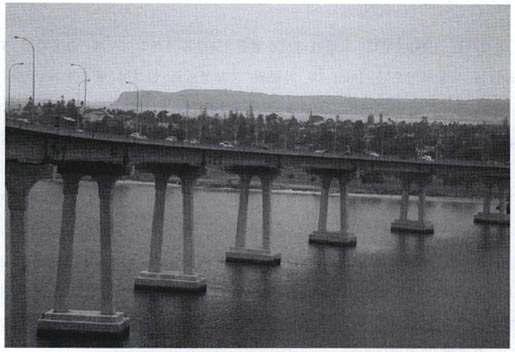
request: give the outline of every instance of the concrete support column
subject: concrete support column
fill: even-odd
[[[401,181],[402,193],[401,197],[400,214],[400,220],[403,221],[407,221],[408,217],[409,201],[409,194],[410,180],[407,178],[403,178]]]
[[[240,174],[240,190],[239,203],[237,224],[235,244],[235,248],[245,248],[246,242],[247,219],[248,211],[249,187],[250,187],[251,175],[249,174]]]
[[[328,175],[323,175],[325,176],[321,176],[321,192],[319,212],[318,227],[318,231],[321,233],[327,232],[327,225],[328,205],[330,186],[333,177]]]
[[[425,214],[425,186],[427,186],[423,183],[419,183],[419,191],[418,198],[419,196],[418,205],[418,221],[421,226],[424,226]]]
[[[61,226],[61,231],[59,243],[59,248],[55,291],[54,300],[54,312],[67,312],[68,308],[66,300],[68,296],[71,280],[73,256],[73,241],[75,228],[76,208],[76,204],[79,182],[82,175],[77,173],[61,172],[63,183],[63,200]]]
[[[495,176],[489,175],[487,176],[483,176],[482,180],[485,186],[485,193],[483,201],[483,207],[482,211],[474,215],[474,223],[490,224],[495,225],[509,225],[510,217],[507,211],[506,195],[505,191],[508,190],[509,195],[509,175],[503,175]],[[491,206],[493,195],[492,189],[494,184],[497,186],[496,194],[499,200],[498,208],[498,212],[491,212]]]
[[[430,174],[414,172],[404,172],[399,175],[401,182],[402,192],[401,196],[400,213],[399,219],[395,220],[391,225],[391,232],[407,232],[423,234],[430,234],[434,233],[433,226],[425,220],[426,210],[426,187],[431,181],[432,177]],[[412,182],[416,183],[418,187],[418,215],[417,220],[408,220],[409,196],[409,189]]]
[[[27,321],[26,312],[27,301],[26,294],[26,255],[25,251],[26,243],[26,211],[28,207],[28,198],[31,188],[38,180],[43,169],[41,166],[21,163],[13,161],[6,161],[6,168],[5,172],[7,196],[7,204],[9,212],[9,225],[8,238],[6,278],[10,281],[6,281],[11,293],[8,297],[6,307],[9,311],[9,320],[6,321],[6,346],[11,347],[19,347],[26,346]]]
[[[38,336],[81,334],[98,334],[116,336],[126,336],[129,331],[129,318],[125,316],[123,312],[116,312],[113,306],[112,251],[112,229],[113,225],[112,210],[113,187],[119,176],[125,173],[125,166],[101,162],[65,162],[58,167],[63,179],[63,191],[64,195],[62,224],[61,229],[54,308],[42,314],[37,326]],[[79,182],[81,175],[91,175],[98,185],[99,203],[100,247],[100,310],[76,310],[68,308],[67,299],[71,281],[73,248],[73,239],[76,213],[75,209]]]
[[[279,265],[281,258],[280,253],[271,253],[271,223],[272,219],[271,208],[271,191],[273,179],[278,175],[279,171],[274,168],[255,166],[236,165],[226,169],[226,171],[240,175],[240,196],[235,246],[229,249],[226,253],[226,262],[248,263],[268,265]],[[250,182],[252,175],[256,175],[260,178],[262,187],[262,248],[256,249],[246,248],[246,235],[248,204]]]
[[[346,170],[330,169],[309,169],[308,172],[319,176],[321,180],[321,192],[319,216],[318,229],[309,235],[309,242],[312,243],[336,246],[356,246],[356,237],[348,232],[348,223],[347,194],[348,196],[347,184],[355,174],[355,170],[351,169]],[[339,213],[340,219],[340,227],[339,231],[328,231],[327,226],[328,202],[330,185],[331,181],[334,177],[338,178],[340,195],[340,209]]]
[[[346,236],[348,229],[348,223],[347,200],[347,184],[350,179],[347,175],[340,175],[338,179],[339,179],[340,201],[340,232],[342,236]]]
[[[271,209],[271,192],[272,182],[274,177],[270,174],[260,175],[262,187],[262,242],[263,250],[270,252],[271,223],[271,216],[272,218]]]
[[[205,172],[203,167],[184,164],[169,163],[171,164],[150,163],[140,165],[136,168],[145,172],[149,171],[153,173],[155,178],[155,197],[149,266],[149,270],[140,272],[135,281],[135,288],[144,290],[161,291],[205,292],[207,285],[204,277],[195,273],[194,230],[194,220],[193,189],[196,179]],[[164,271],[161,267],[161,261],[163,237],[163,228],[167,182],[170,174],[178,175],[181,179],[183,211],[183,248],[182,271]]]
[[[165,207],[167,183],[170,176],[170,173],[160,172],[154,172],[155,184],[155,195],[153,212],[152,227],[149,264],[149,272],[161,272],[161,261],[163,237],[163,228]]]
[[[101,289],[101,314],[108,315],[114,315],[112,284],[112,244],[111,240],[112,234],[112,206],[113,188],[116,181],[117,177],[112,175],[96,175],[95,179],[98,185],[98,191],[100,202],[100,251],[101,281],[100,285]]]
[[[182,175],[181,179],[183,202],[183,270],[186,275],[192,275],[194,270],[194,247],[193,226],[194,228],[193,219],[193,187],[196,177],[191,175]]]

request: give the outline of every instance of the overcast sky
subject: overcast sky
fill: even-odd
[[[36,97],[56,99],[62,95],[67,99],[80,96],[79,83],[83,77],[82,71],[69,65],[73,62],[85,66],[91,81],[88,85],[88,100],[114,101],[122,91],[131,89],[124,82],[134,80],[141,89],[171,91],[194,88],[210,89],[215,88],[293,95],[339,95],[360,97],[469,99],[474,98],[509,98],[510,70],[509,6],[472,6],[322,5],[318,6],[270,5],[183,5],[167,4],[145,5],[119,4],[10,4],[6,5],[6,66],[22,60],[26,65],[13,68],[12,95],[19,97],[31,96],[31,50],[27,43],[12,38],[17,35],[29,38],[36,46]]]

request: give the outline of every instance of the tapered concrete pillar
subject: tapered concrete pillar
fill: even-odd
[[[347,189],[347,184],[350,178],[345,176],[340,176],[339,179],[340,201],[340,233],[343,237],[347,235],[348,229],[348,219],[347,198],[348,194]]]
[[[272,183],[278,172],[276,169],[255,168],[251,167],[246,168],[244,166],[227,169],[230,173],[236,170],[240,175],[240,201],[238,213],[237,231],[235,247],[230,248],[226,253],[226,262],[234,262],[249,263],[271,265],[279,265],[281,257],[279,253],[271,253],[271,223],[272,219],[271,204],[271,195]],[[248,195],[251,176],[253,174],[259,176],[262,186],[262,249],[250,249],[245,247],[246,243],[245,239],[246,235],[246,225],[248,202]]]
[[[263,250],[270,252],[271,223],[272,214],[271,211],[271,193],[272,181],[273,179],[271,175],[260,175],[262,186],[262,242]]]
[[[137,168],[153,172],[155,177],[155,195],[154,212],[152,224],[151,251],[149,265],[149,270],[140,272],[135,281],[135,288],[148,290],[171,291],[204,292],[207,286],[205,278],[195,272],[194,229],[194,218],[193,189],[196,179],[205,172],[203,168],[181,164],[146,164]],[[167,181],[171,173],[179,176],[181,180],[183,211],[183,246],[182,271],[163,271],[161,267],[161,257],[163,238],[163,224]]]
[[[409,178],[402,178],[401,183],[402,191],[400,209],[400,215],[399,219],[402,221],[407,221],[408,217],[409,201],[409,192],[410,182]]]
[[[418,204],[418,220],[419,224],[423,227],[425,223],[425,208],[426,204],[425,199],[425,187],[424,183],[419,185]]]
[[[239,203],[237,224],[235,244],[235,248],[245,248],[246,244],[247,218],[248,214],[248,208],[249,190],[251,178],[251,175],[247,174],[240,174],[240,188]]]
[[[434,233],[433,225],[425,220],[426,208],[426,202],[425,195],[427,186],[431,181],[431,175],[405,172],[400,175],[402,191],[400,210],[400,217],[391,224],[391,232],[407,232],[423,234],[430,234]],[[417,220],[408,220],[409,194],[409,187],[412,182],[416,182],[418,189],[418,216]]]
[[[26,227],[26,211],[28,207],[28,196],[33,185],[37,182],[45,168],[44,166],[20,163],[13,161],[7,161],[5,174],[6,180],[7,200],[7,204],[9,212],[9,230],[7,234],[8,244],[6,273],[9,279],[8,286],[10,289],[10,294],[5,294],[8,298],[6,307],[9,311],[9,319],[5,322],[10,325],[6,329],[6,340],[5,342],[7,347],[19,347],[26,346],[27,340],[27,323],[26,308],[27,304],[26,293]]]
[[[194,214],[193,213],[193,187],[195,180],[195,178],[189,175],[183,175],[181,179],[183,202],[183,272],[187,275],[192,275],[194,272],[194,243],[193,230],[194,226],[193,219]]]
[[[60,171],[63,176],[63,190],[64,194],[62,227],[60,243],[56,289],[54,309],[45,312],[38,321],[38,335],[58,335],[94,334],[107,335],[115,337],[123,337],[127,335],[129,330],[129,319],[121,312],[115,311],[113,303],[112,254],[112,229],[113,225],[112,212],[112,202],[114,185],[120,174],[120,166],[101,163],[79,165],[71,163],[60,166]],[[97,183],[99,199],[100,245],[100,310],[96,311],[74,310],[67,307],[66,300],[70,285],[74,226],[75,220],[75,206],[79,176],[75,173],[91,174]]]
[[[308,171],[319,176],[321,180],[321,192],[319,216],[318,229],[309,235],[309,243],[323,244],[326,245],[351,247],[356,245],[356,237],[352,234],[348,232],[348,217],[347,198],[348,194],[347,187],[348,182],[354,177],[355,170],[310,170]],[[330,184],[333,177],[338,178],[340,195],[340,207],[339,211],[340,223],[340,227],[339,231],[327,231],[327,225],[328,201]]]
[[[485,188],[485,192],[483,202],[483,207],[482,212],[477,213],[474,217],[474,222],[477,223],[499,225],[509,225],[509,215],[506,208],[506,193],[509,194],[509,180],[504,178],[487,177],[483,177],[483,181]],[[497,194],[499,201],[497,211],[492,212],[491,207],[493,191],[492,190],[495,183],[497,186]],[[508,192],[505,192],[507,188]]]
[[[117,177],[109,175],[95,175],[98,186],[98,191],[100,203],[100,251],[101,289],[101,306],[100,313],[106,315],[112,315],[114,312],[112,292],[112,204],[113,188]]]
[[[61,232],[59,242],[59,248],[57,269],[56,286],[54,298],[54,311],[59,313],[68,311],[68,307],[66,302],[69,292],[71,280],[73,255],[73,241],[75,228],[76,208],[76,204],[79,182],[82,174],[61,172],[63,183],[63,200],[61,226]]]
[[[165,207],[167,183],[170,176],[168,173],[154,173],[155,185],[155,195],[153,212],[152,227],[149,264],[149,272],[160,272],[161,270],[162,242],[163,244],[163,228]]]
[[[327,232],[327,222],[328,208],[329,194],[331,182],[333,177],[325,175],[321,177],[321,193],[319,209],[318,230],[321,234]]]

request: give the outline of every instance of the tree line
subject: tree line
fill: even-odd
[[[364,154],[397,157],[411,159],[425,155],[435,159],[467,160],[509,162],[509,126],[497,124],[478,124],[431,122],[424,116],[418,121],[396,121],[389,119],[385,122],[375,123],[369,116],[367,121],[332,118],[311,115],[307,121],[298,120],[294,115],[285,117],[275,113],[254,115],[251,106],[245,113],[230,111],[222,116],[217,113],[210,115],[205,109],[196,116],[164,111],[145,111],[140,113],[115,109],[105,109],[105,115],[101,120],[92,121],[87,118],[89,112],[73,100],[66,102],[62,99],[56,102],[49,102],[35,106],[31,101],[15,116],[19,118],[33,118],[34,123],[52,124],[62,127],[80,128],[86,131],[118,134],[130,136],[135,131],[150,139],[167,139],[179,142],[209,145],[217,145],[223,142],[236,146],[257,148],[328,152],[340,154]]]

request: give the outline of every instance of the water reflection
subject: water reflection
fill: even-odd
[[[426,259],[426,241],[428,241],[428,235],[423,234],[407,233],[392,233],[392,236],[395,236],[397,240],[397,251],[400,262],[406,265],[419,265],[423,263]]]
[[[39,313],[51,307],[54,286],[59,210],[48,209],[45,204],[61,204],[60,193],[52,185],[41,183],[31,191],[31,210],[28,215],[27,258],[8,249],[9,268],[6,274],[17,278],[16,282],[9,281],[6,310],[7,344],[36,346],[224,347],[507,347],[509,342],[509,228],[500,226],[480,227],[471,220],[482,204],[464,204],[434,200],[427,217],[429,221],[437,222],[434,235],[391,234],[388,225],[399,216],[397,199],[375,197],[371,202],[364,197],[353,197],[349,227],[359,238],[356,248],[333,248],[308,244],[307,234],[315,227],[318,210],[312,195],[274,194],[273,212],[278,214],[273,223],[273,246],[283,254],[281,266],[272,268],[224,263],[225,250],[233,244],[237,194],[196,190],[195,224],[197,269],[209,281],[206,295],[198,296],[133,291],[133,277],[147,266],[154,185],[123,187],[115,193],[115,227],[113,243],[116,306],[132,318],[130,337],[125,342],[103,341],[96,339],[36,339],[35,322]],[[90,280],[98,261],[96,184],[83,182],[77,208],[83,214],[78,221],[70,306],[94,310],[98,288]],[[167,237],[163,251],[163,258],[181,258],[181,244],[180,197],[167,197],[167,212],[164,231]],[[261,233],[261,215],[258,202],[255,211],[249,211],[249,233]],[[339,221],[336,198],[329,212],[329,225],[336,228]],[[8,237],[7,247],[21,247]],[[27,281],[28,292],[21,283],[23,276]],[[173,259],[174,265],[181,260]]]
[[[487,225],[476,225],[480,227],[480,234],[478,244],[478,249],[483,251],[492,250],[490,249],[509,247],[509,226]]]

